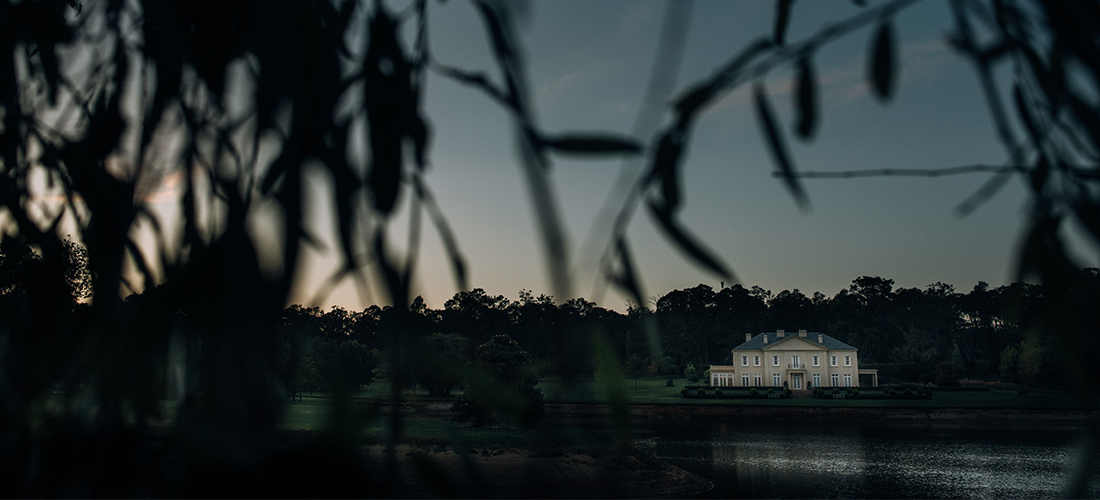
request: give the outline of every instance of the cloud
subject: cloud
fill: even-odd
[[[940,38],[935,38],[918,42],[912,42],[902,45],[898,55],[898,68],[899,88],[928,81],[936,77],[940,69],[954,57],[944,39]],[[845,84],[832,95],[844,104],[864,97],[868,91],[866,80],[866,54],[861,54],[851,59],[848,65],[851,69],[851,75]]]
[[[846,104],[862,98],[868,93],[868,87],[866,78],[866,53],[861,53],[851,57],[843,64],[824,69],[816,68],[820,96],[823,103]],[[954,57],[944,40],[940,38],[908,43],[903,45],[898,56],[900,86],[912,85],[935,78],[939,70]],[[711,107],[710,112],[722,112],[732,109],[743,111],[747,109],[750,103],[750,94],[746,92],[739,92],[735,90],[724,96],[721,100]],[[771,96],[783,96],[794,92],[794,74],[772,79],[766,86],[767,94]]]
[[[582,78],[584,71],[580,70],[576,70],[565,74],[551,81],[541,84],[536,90],[536,96],[539,101],[543,103],[550,103],[570,88],[577,84]]]

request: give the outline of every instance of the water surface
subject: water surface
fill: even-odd
[[[715,488],[708,496],[719,497],[920,498],[1049,498],[1062,496],[1067,479],[1078,458],[1084,430],[1076,427],[1052,424],[998,425],[906,423],[891,424],[674,422],[641,427],[639,444],[659,457],[713,481]],[[1094,473],[1088,497],[1100,498],[1100,482]]]

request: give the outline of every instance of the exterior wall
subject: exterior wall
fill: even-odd
[[[844,375],[851,375],[851,387],[859,387],[857,350],[828,350],[818,344],[799,339],[781,340],[760,350],[733,350],[733,366],[712,366],[711,385],[723,385],[742,386],[742,375],[749,375],[749,386],[756,386],[754,376],[760,375],[760,386],[769,388],[774,387],[774,375],[780,375],[780,386],[786,383],[788,387],[793,387],[791,374],[802,374],[801,388],[819,387],[828,388],[834,387],[832,375],[837,374],[836,387],[846,387]],[[820,375],[821,385],[813,385],[813,374]],[[792,368],[794,356],[799,356],[799,369]],[[813,366],[812,361],[815,355],[819,356],[819,366]],[[754,356],[760,356],[760,366],[754,366]],[[779,356],[779,366],[773,366],[773,356]],[[837,366],[831,366],[831,356],[837,357]],[[747,356],[748,366],[742,366],[742,356]],[[845,365],[845,356],[850,357],[850,365]],[[717,376],[719,373],[728,375],[724,377]]]

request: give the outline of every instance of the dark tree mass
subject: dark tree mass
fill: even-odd
[[[730,286],[717,291],[707,285],[669,292],[656,300],[656,309],[632,307],[624,314],[578,298],[558,305],[548,296],[535,297],[522,290],[517,301],[487,294],[482,288],[456,294],[441,311],[420,307],[413,313],[424,332],[430,332],[419,351],[421,366],[415,383],[433,394],[446,395],[463,384],[462,366],[480,360],[478,353],[501,335],[526,352],[534,366],[544,367],[542,375],[591,378],[596,370],[592,332],[603,332],[629,376],[682,375],[685,367],[695,366],[700,374],[711,364],[731,364],[730,350],[744,341],[744,335],[779,329],[821,331],[860,347],[861,366],[879,369],[884,383],[927,382],[952,386],[962,379],[995,380],[1011,383],[1073,386],[1063,366],[1058,334],[1044,332],[1036,315],[1044,299],[1043,286],[1018,283],[991,289],[984,281],[965,292],[956,292],[952,285],[936,283],[923,288],[894,288],[893,279],[863,276],[830,298],[818,293],[810,299],[797,289],[774,294],[758,287]],[[328,343],[361,345],[373,350],[384,349],[378,316],[392,314],[392,308],[372,308],[353,314],[335,306],[330,313],[295,306],[285,309],[282,336],[311,339],[316,346]],[[659,345],[663,356],[654,358],[645,337],[644,324],[647,317],[659,324]],[[1081,272],[1082,286],[1100,287],[1100,270],[1089,268]],[[329,327],[343,333],[331,337]],[[1095,343],[1079,347],[1096,350]],[[368,375],[358,383],[370,383]],[[498,374],[503,381],[513,378]]]

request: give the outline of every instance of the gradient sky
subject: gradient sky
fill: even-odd
[[[685,202],[681,220],[728,263],[744,286],[759,285],[776,293],[788,288],[833,295],[860,275],[875,275],[894,279],[899,287],[922,287],[940,280],[964,292],[981,280],[996,286],[1013,281],[1015,252],[1026,211],[1026,189],[1017,178],[969,217],[959,218],[952,211],[989,178],[979,174],[933,179],[908,177],[805,181],[813,209],[801,213],[780,182],[771,176],[774,168],[757,127],[747,88],[743,86],[706,111],[698,123],[684,164]],[[871,29],[859,30],[824,47],[815,57],[822,103],[820,128],[812,143],[788,139],[798,169],[929,168],[1002,163],[1007,157],[997,142],[973,69],[944,44],[952,24],[945,1],[929,0],[902,11],[895,24],[900,57],[900,74],[895,98],[884,106],[869,94],[864,71]],[[469,267],[469,285],[514,299],[521,288],[550,294],[538,238],[505,111],[474,90],[430,74],[424,104],[434,130],[428,181],[455,231]],[[544,131],[608,131],[627,134],[633,125],[648,78],[666,3],[659,1],[532,1],[520,31],[539,123]],[[552,178],[568,234],[574,273],[573,293],[623,311],[627,299],[613,291],[595,293],[594,253],[580,251],[602,205],[612,191],[622,165],[618,160],[578,161],[555,157]],[[677,90],[705,77],[751,40],[771,32],[774,2],[701,1],[694,5]],[[430,41],[436,61],[497,76],[483,27],[468,2],[430,3]],[[644,212],[637,212],[628,234],[649,297],[704,283],[719,288],[719,279],[699,268],[666,242]],[[423,295],[430,307],[439,307],[457,291],[438,237],[426,226],[413,293]],[[803,40],[826,22],[843,19],[860,11],[848,0],[796,2],[787,40]],[[787,132],[791,130],[790,70],[782,67],[765,78],[774,109]],[[336,261],[313,252],[301,275],[303,286],[291,301],[307,303]],[[323,303],[358,309],[383,298],[378,289],[363,301],[350,283],[343,283]],[[332,226],[322,209],[310,215],[320,232]],[[402,235],[404,214],[395,223],[394,236]],[[998,77],[1007,88],[1011,75],[1005,70]],[[313,196],[327,196],[323,188],[315,188]]]

